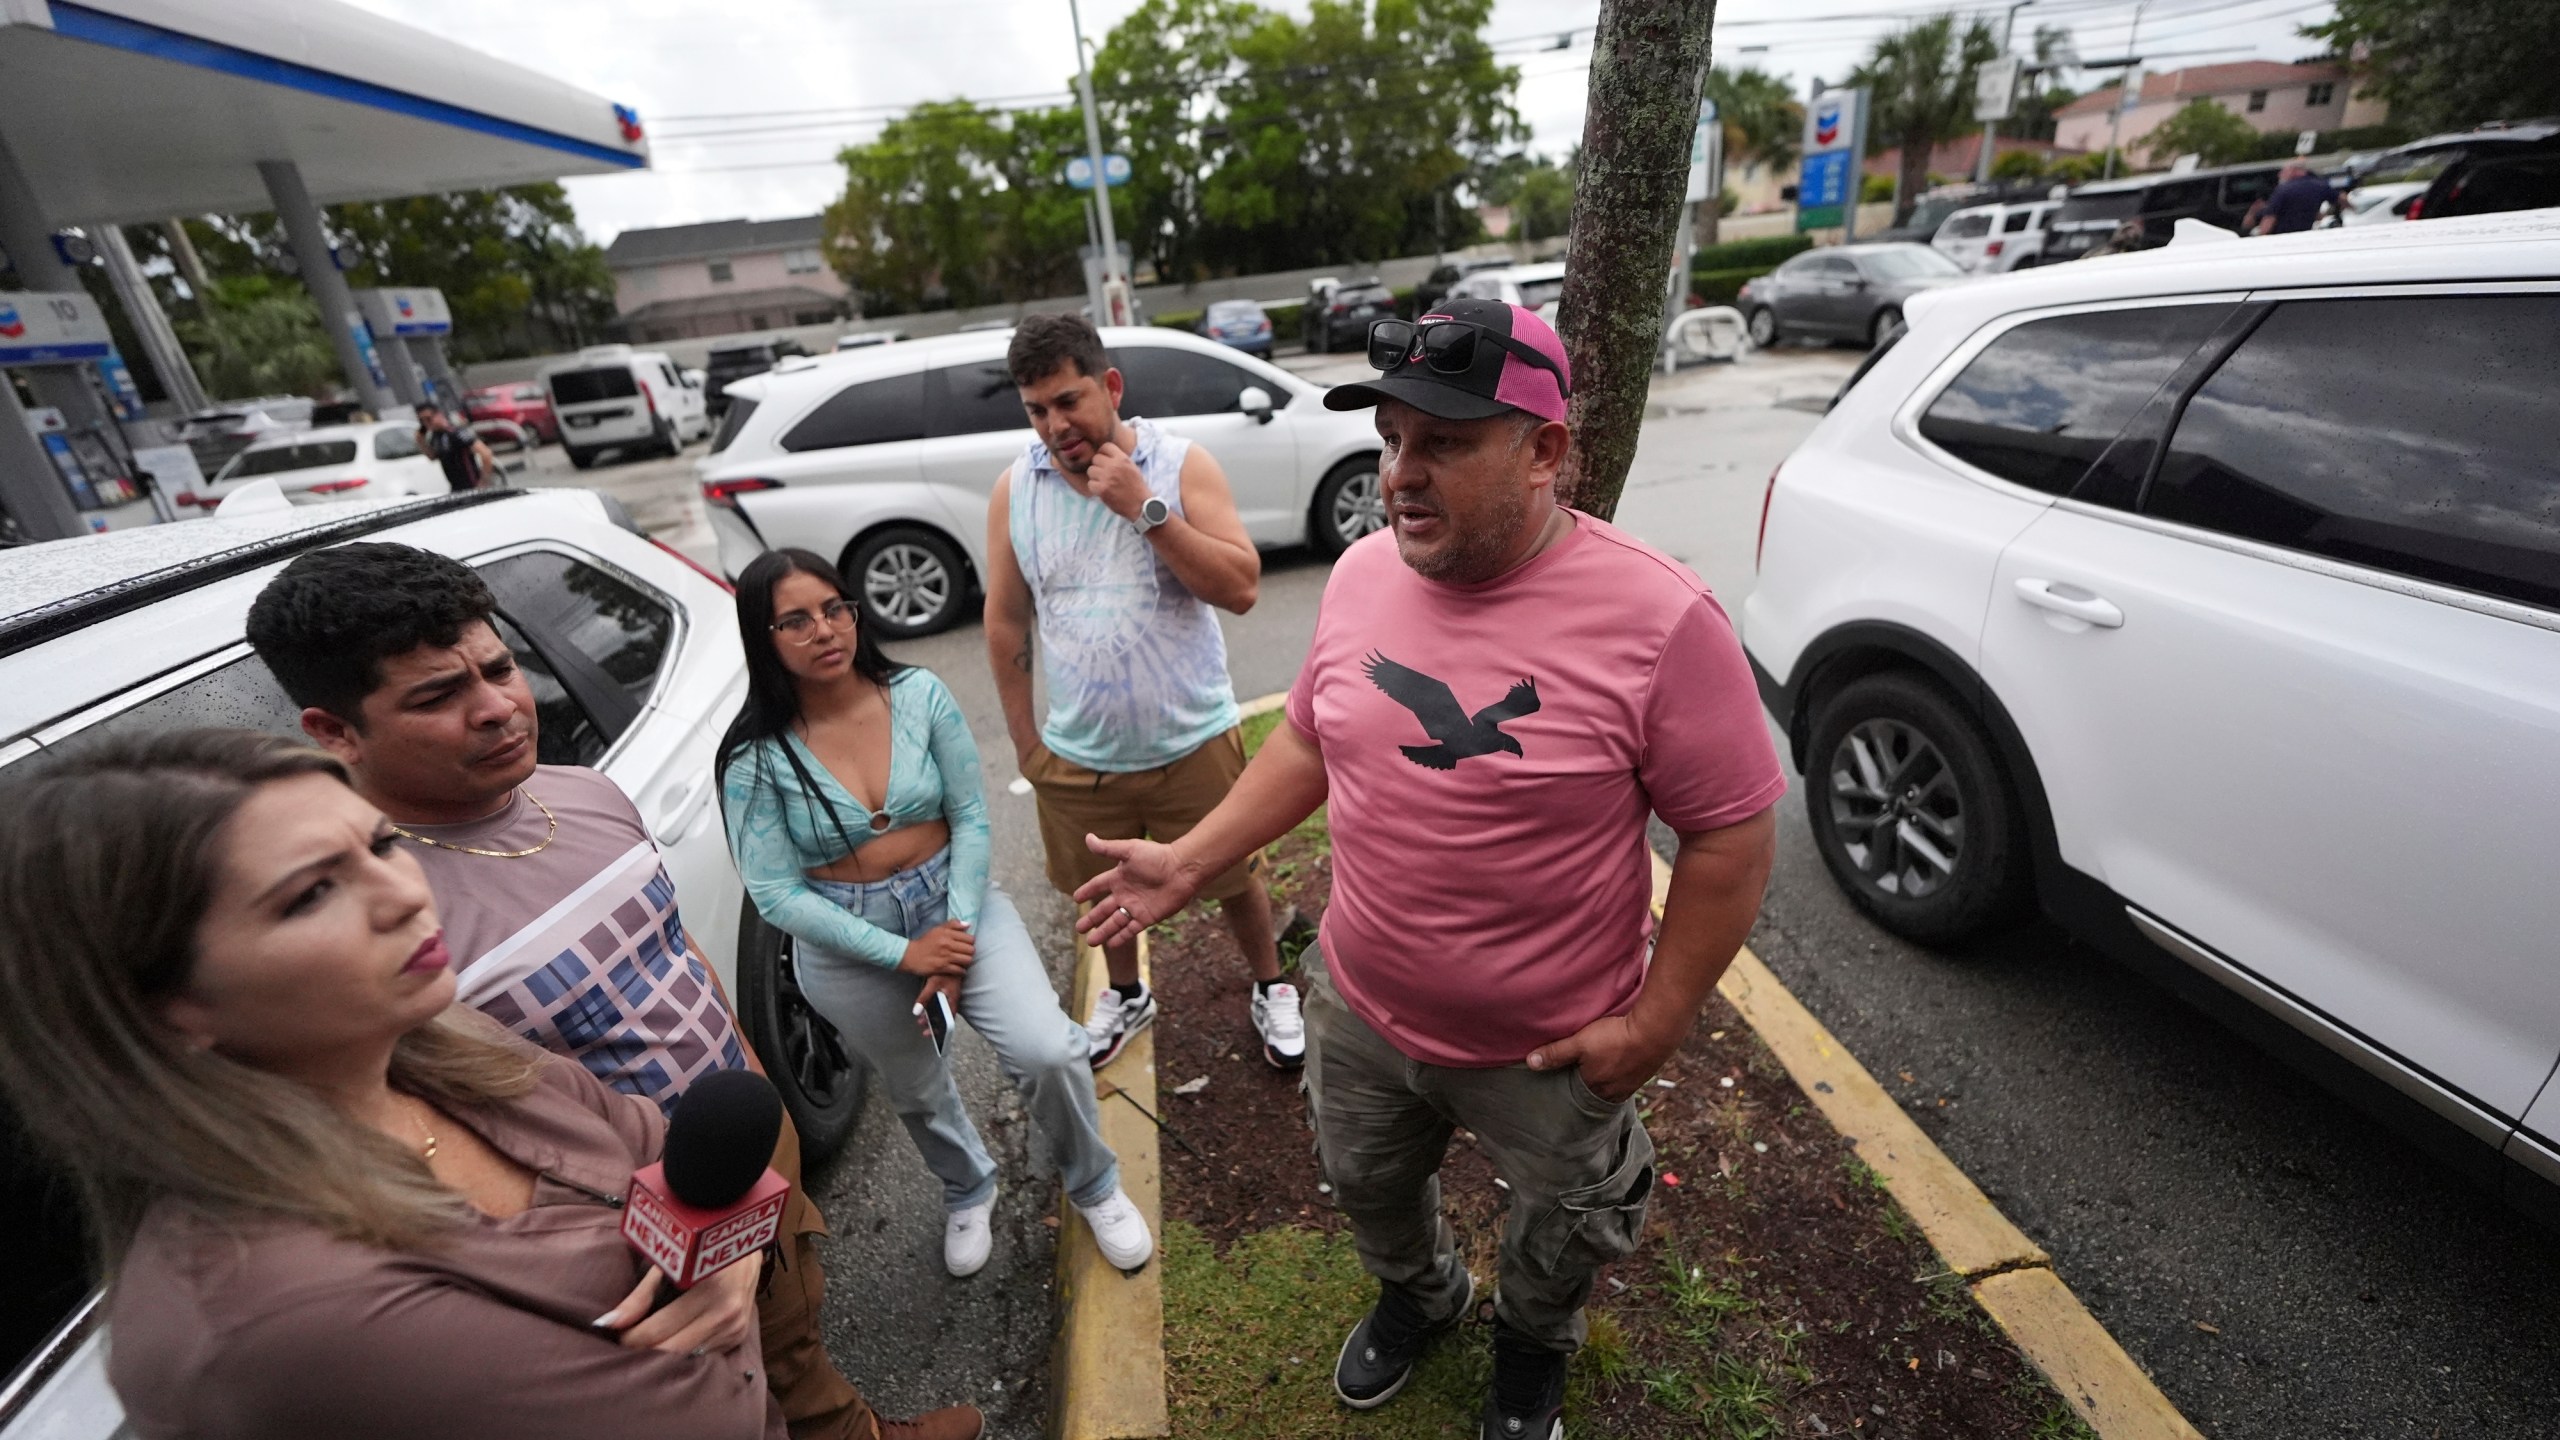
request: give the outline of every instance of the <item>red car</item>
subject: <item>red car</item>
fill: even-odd
[[[469,392],[465,397],[466,410],[473,421],[504,420],[530,431],[542,443],[556,443],[560,437],[560,428],[543,387],[539,382],[517,382],[486,387]]]

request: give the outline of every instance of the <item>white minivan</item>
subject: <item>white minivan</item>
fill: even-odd
[[[688,443],[712,432],[707,404],[701,382],[679,370],[668,354],[616,344],[583,349],[575,359],[552,364],[541,373],[564,450],[574,466],[585,469],[605,450],[646,450],[673,457]]]
[[[1815,847],[1847,897],[1889,931],[1929,943],[1961,940],[2031,908],[2301,1058],[2313,1072],[2524,1201],[2560,1199],[2559,887],[2552,885],[2549,818],[2560,813],[2560,319],[2560,234],[2547,211],[2166,247],[1912,297],[1902,340],[1873,360],[1769,483],[1758,578],[1740,627],[1764,700],[1794,750]]]
[[[2040,265],[2047,222],[2060,207],[2059,201],[2041,200],[1980,205],[1956,211],[1943,222],[1930,241],[1932,247],[1972,274],[1997,274]]]

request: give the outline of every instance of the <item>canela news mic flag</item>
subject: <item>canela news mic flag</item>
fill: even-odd
[[[694,1083],[679,1100],[669,1121],[661,1161],[634,1172],[620,1228],[626,1241],[679,1287],[688,1289],[709,1275],[775,1241],[789,1184],[769,1167],[785,1113],[778,1092],[761,1076],[744,1069],[715,1072]]]

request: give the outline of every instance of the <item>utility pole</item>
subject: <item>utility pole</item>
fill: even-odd
[[[1996,127],[1999,121],[1985,121],[1974,177],[1977,184],[1986,184],[1990,179],[1996,141]],[[2012,44],[2015,16],[2018,10],[2032,4],[2036,0],[2016,0],[2006,10],[2000,44],[2002,55],[2006,57]]]
[[[1094,194],[1100,237],[1106,310],[1095,317],[1097,326],[1128,322],[1128,277],[1121,273],[1095,95],[1085,49],[1077,0],[1069,0],[1078,64],[1078,76],[1090,162],[1093,168]]]
[[[2140,101],[2140,90],[2146,79],[2139,57],[2138,41],[2139,23],[2148,0],[2137,0],[2132,13],[2126,50],[2130,66],[2125,73],[2122,90],[2111,113],[2108,150],[2103,163],[2102,179],[2112,179],[2117,159],[2123,111]]]

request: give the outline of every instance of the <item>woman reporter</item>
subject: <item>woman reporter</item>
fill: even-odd
[[[103,745],[47,766],[0,797],[0,1089],[23,1125],[74,1177],[110,1291],[109,1377],[142,1437],[667,1437],[780,1440],[785,1430],[762,1381],[753,1301],[761,1260],[752,1256],[654,1310],[662,1282],[619,1239],[619,1197],[664,1140],[660,1111],[452,1006],[456,986],[423,875],[331,757],[296,742],[246,731],[195,731]]]

